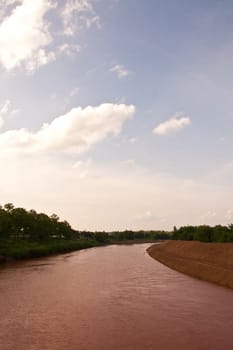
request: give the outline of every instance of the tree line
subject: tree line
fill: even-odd
[[[34,210],[27,210],[23,208],[15,207],[12,203],[8,203],[3,206],[0,205],[0,239],[29,239],[37,241],[58,239],[67,240],[85,240],[89,241],[94,240],[101,243],[108,243],[119,241],[128,241],[135,240],[140,241],[168,240],[166,239],[208,242],[233,242],[233,224],[227,226],[217,225],[213,227],[207,225],[193,226],[183,226],[178,229],[175,226],[173,232],[154,230],[147,231],[143,230],[135,231],[130,230],[109,232],[101,231],[92,232],[90,231],[82,231],[74,230],[67,221],[61,221],[55,213],[50,216],[43,213],[38,213]]]
[[[229,226],[217,225],[212,227],[207,225],[193,226],[183,226],[178,229],[175,226],[172,235],[172,239],[177,240],[197,241],[206,242],[233,242],[233,224],[227,225]]]
[[[50,216],[43,213],[38,213],[34,210],[27,210],[23,208],[15,208],[12,203],[8,203],[3,206],[0,206],[0,239],[27,239],[42,240],[55,238],[60,239],[72,239],[77,237],[76,231],[71,228],[70,224],[66,221],[60,221],[58,216],[55,213]]]
[[[123,231],[118,231],[109,233],[110,237],[114,240],[118,241],[131,240],[163,240],[170,239],[171,237],[171,233],[166,231],[160,230],[150,230],[148,231],[144,230],[134,231],[130,230],[127,230]]]
[[[71,225],[66,221],[60,221],[59,217],[55,214],[49,216],[43,213],[38,213],[34,210],[27,210],[20,207],[15,207],[12,203],[8,203],[3,206],[0,205],[0,239],[30,239],[38,241],[39,240],[63,239],[76,240],[95,240],[99,242],[124,241],[129,240],[152,240],[167,239],[171,237],[166,231],[134,231],[130,230],[110,232],[100,231],[93,232],[89,231],[80,231],[72,229]]]

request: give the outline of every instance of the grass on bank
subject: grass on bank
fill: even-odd
[[[89,248],[102,245],[95,240],[51,240],[41,241],[9,239],[10,240],[0,240],[0,263],[12,259],[24,259],[41,257],[56,254],[62,253]]]
[[[152,243],[158,240],[144,239],[124,240],[120,241],[120,240],[109,239],[105,241],[101,241],[93,239],[84,239],[74,240],[60,239],[40,240],[38,241],[30,239],[0,239],[0,263],[8,261],[12,259],[18,260],[23,259],[37,258],[50,255],[63,253],[95,247],[106,245],[117,244],[123,244]]]

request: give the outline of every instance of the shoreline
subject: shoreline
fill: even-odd
[[[107,245],[125,245],[142,244],[151,244],[160,243],[164,241],[162,240],[150,240],[140,239],[137,239],[133,240],[129,240],[115,241],[111,241],[106,244]]]
[[[204,243],[195,241],[167,241],[158,245],[153,245],[147,249],[148,254],[153,258],[163,264],[177,271],[193,277],[233,289],[233,243]]]
[[[155,243],[158,241],[148,240],[139,239],[135,240],[111,241],[101,242],[94,240],[74,240],[76,241],[68,240],[44,241],[16,240],[0,241],[0,266],[11,262],[27,260],[39,258],[47,257],[55,255],[64,254],[90,248],[97,247],[115,245],[125,245],[142,244],[146,243],[150,244]]]
[[[43,241],[17,240],[11,240],[6,241],[0,241],[0,267],[11,262],[28,260],[46,257],[62,254],[64,254],[89,248],[103,246],[103,244],[94,240],[81,240],[77,241],[69,240]]]

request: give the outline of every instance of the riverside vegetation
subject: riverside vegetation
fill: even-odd
[[[226,226],[221,225],[217,225],[213,227],[207,225],[193,226],[186,226],[180,227],[178,230],[175,226],[173,231],[172,238],[173,240],[196,241],[204,242],[208,243],[213,242],[223,243],[228,242],[233,242],[233,224]]]
[[[141,230],[135,231],[130,230],[110,232],[95,232],[74,230],[67,221],[61,221],[55,213],[50,216],[43,213],[38,213],[34,210],[27,210],[23,208],[16,208],[12,203],[8,203],[0,207],[0,263],[12,259],[20,259],[38,257],[58,253],[62,253],[102,245],[117,243],[122,243],[153,242],[159,240],[186,240],[206,242],[233,242],[233,225],[225,226],[220,225],[213,227],[205,225],[195,227],[193,226],[187,226],[177,229],[175,226],[173,232],[152,230],[148,231]]]
[[[27,210],[23,208],[16,208],[12,203],[8,203],[0,207],[0,262],[4,262],[13,259],[20,259],[40,257],[52,254],[68,252],[102,245],[115,243],[142,242],[146,241],[151,242],[161,239],[169,239],[170,235],[166,232],[162,231],[139,231],[135,232],[127,230],[120,232],[95,232],[74,230],[67,221],[60,221],[59,217],[55,214],[49,216],[43,213],[38,213],[34,210]]]

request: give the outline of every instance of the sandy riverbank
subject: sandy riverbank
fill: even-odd
[[[155,259],[171,268],[194,277],[228,287],[233,288],[233,243],[207,243],[184,241],[168,241],[161,244],[151,246],[148,250],[149,255]]]

